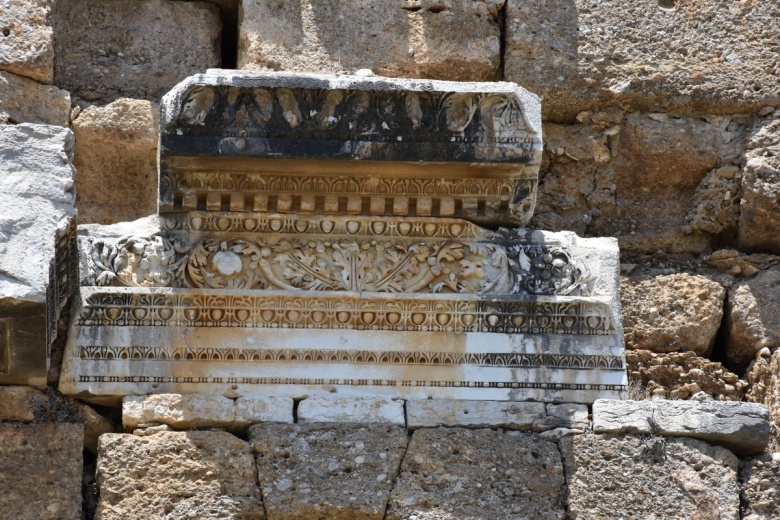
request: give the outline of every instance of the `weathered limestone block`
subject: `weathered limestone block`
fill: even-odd
[[[384,78],[375,76],[335,76],[225,71],[213,71],[186,79],[165,96],[161,108],[160,163],[160,211],[225,211],[411,217],[454,217],[487,224],[525,225],[533,212],[538,171],[542,153],[540,106],[536,96],[511,83],[468,83]]]
[[[769,348],[764,348],[749,367],[746,376],[749,386],[745,394],[745,400],[766,405],[769,409],[770,419],[772,427],[772,434],[775,439],[780,438],[780,349],[770,354]]]
[[[727,339],[725,354],[727,365],[740,369],[745,368],[762,348],[774,349],[780,345],[780,315],[777,311],[780,307],[780,268],[774,267],[763,272],[748,280],[737,283],[729,289],[725,310]]]
[[[743,158],[744,172],[740,210],[738,243],[741,250],[780,254],[780,119],[771,119],[760,123],[746,144],[746,152]]]
[[[571,403],[553,404],[551,403],[546,405],[546,411],[547,415],[545,419],[537,423],[536,427],[540,429],[556,429],[560,428],[573,429],[584,429],[590,427],[590,423],[588,406],[580,404]]]
[[[81,520],[83,427],[77,424],[13,424],[0,422],[0,509],[2,518],[15,519],[65,520]]]
[[[736,234],[741,175],[739,167],[745,129],[749,121],[747,117],[681,117],[668,114],[625,113],[616,107],[608,107],[595,112],[589,111],[578,114],[579,124],[565,125],[548,123],[544,125],[545,155],[540,174],[538,202],[531,225],[539,229],[568,230],[599,236],[618,236],[623,250],[652,253],[659,249],[668,252],[700,254],[709,250],[713,243],[733,241]]]
[[[254,462],[249,444],[228,433],[195,431],[191,432],[165,432],[146,437],[120,434],[107,434],[100,437],[97,473],[100,499],[96,514],[98,520],[137,518],[175,518],[265,520],[261,493],[255,478]]]
[[[702,276],[680,273],[643,280],[621,279],[621,299],[626,345],[627,349],[643,349],[661,353],[676,351],[692,351],[699,355],[707,356],[711,351],[722,320],[726,290],[718,283]]]
[[[768,407],[759,404],[728,401],[719,402],[713,401],[696,402],[692,401],[668,401],[663,399],[648,401],[622,401],[598,399],[593,406],[593,431],[599,433],[634,433],[697,438],[721,445],[740,455],[748,455],[762,452],[768,444],[770,428]]]
[[[166,0],[139,0],[130,2],[110,0],[74,0],[66,2],[58,2],[56,10],[57,53],[55,67],[56,84],[89,101],[109,102],[122,97],[138,98],[156,101],[175,84],[191,74],[219,66],[221,25],[218,7],[208,2],[182,2]]]
[[[751,458],[742,461],[740,472],[740,486],[741,498],[743,503],[742,520],[769,520],[780,518],[780,472],[780,453],[764,454]]]
[[[738,277],[749,278],[755,275],[761,271],[780,264],[780,256],[756,253],[752,254],[747,254],[731,249],[723,249],[714,252],[705,258],[705,262],[709,265],[729,274]]]
[[[389,3],[382,0],[356,0],[349,2],[333,2],[318,0],[302,2],[278,2],[270,0],[242,0],[240,18],[238,68],[312,72],[354,72],[360,69],[372,69],[376,74],[394,77],[411,77],[465,81],[490,81],[495,80],[500,61],[500,39],[499,14],[505,0],[452,0],[445,2],[430,0],[416,0]]]
[[[68,92],[51,85],[43,85],[33,80],[7,72],[0,72],[0,123],[30,123],[68,126],[71,106],[70,96]]]
[[[407,446],[407,435],[405,429],[390,425],[307,425],[259,424],[249,428],[249,437],[256,458],[258,479],[262,488],[265,509],[270,519],[287,520],[305,520],[316,518],[339,520],[357,519],[383,520],[392,487]]]
[[[292,398],[286,397],[266,396],[258,395],[254,396],[250,395],[249,396],[239,397],[235,402],[235,420],[231,427],[231,431],[235,431],[244,434],[248,427],[254,424],[267,422],[278,423],[294,423],[293,413],[294,403]]]
[[[300,402],[298,408],[298,423],[358,423],[367,424],[378,423],[405,426],[404,405],[403,401],[381,398],[343,398],[311,397]]]
[[[68,236],[73,230],[71,223],[75,214],[73,184],[75,171],[71,163],[73,155],[73,134],[67,128],[30,124],[0,126],[0,248],[0,384],[22,384],[42,388],[46,383],[49,345],[56,335],[57,320],[71,289],[72,266],[68,263]]]
[[[713,171],[721,167],[738,165],[742,150],[746,119],[737,117],[682,117],[665,114],[647,114],[635,113],[625,117],[616,136],[619,143],[613,152],[614,158],[610,164],[613,173],[612,184],[602,184],[613,195],[614,207],[604,204],[604,211],[594,217],[588,230],[590,234],[618,237],[623,250],[653,253],[659,249],[667,252],[699,254],[708,250],[718,229],[697,224],[707,213],[703,207],[701,216],[696,214],[703,192]],[[739,190],[735,174],[721,193],[721,199],[728,199],[727,207],[737,207]],[[712,219],[716,219],[721,208],[713,208]],[[600,197],[607,198],[608,193],[600,193]]]
[[[79,222],[109,224],[141,218],[157,211],[157,156],[159,109],[154,103],[142,100],[120,99],[104,107],[93,106],[82,112],[72,125],[76,140],[74,164],[78,172],[76,183],[76,204],[79,210]]]
[[[393,489],[386,516],[386,520],[397,520],[413,518],[452,518],[487,519],[506,518],[563,519],[565,515],[564,473],[557,445],[532,434],[517,432],[505,434],[491,430],[447,429],[421,429],[414,432],[402,464],[401,473]]]
[[[189,395],[171,394],[154,394],[145,396],[124,396],[122,404],[122,420],[125,431],[132,431],[142,424],[149,423],[161,423],[180,429],[219,427],[227,427],[232,425],[235,419],[235,408],[233,400],[222,396],[209,394],[193,394]]]
[[[619,517],[664,520],[719,519],[738,520],[740,503],[737,476],[738,459],[724,448],[709,445],[699,440],[655,437],[596,435],[578,435],[562,439],[560,443],[566,469],[569,514],[579,520],[614,518],[619,511]]]
[[[451,400],[410,400],[406,402],[407,422],[407,428],[414,429],[443,426],[448,427],[499,428],[522,430],[535,430],[534,423],[546,419],[545,403]]]
[[[35,420],[35,411],[37,403],[42,403],[46,398],[43,393],[29,386],[0,386],[0,421],[8,421],[31,422]]]
[[[14,0],[3,4],[0,14],[0,69],[44,83],[52,83],[54,70],[54,40],[51,22],[52,0]]]
[[[780,30],[774,22],[780,14],[777,5],[771,2],[726,5],[716,0],[697,1],[695,8],[685,2],[642,0],[629,3],[543,0],[508,0],[506,12],[505,78],[525,85],[544,96],[547,119],[571,120],[579,111],[610,104],[628,105],[639,110],[665,110],[687,113],[734,113],[755,111],[766,105],[776,105],[780,100],[778,65],[770,57],[779,52]]]
[[[648,395],[655,395],[672,399],[687,399],[701,391],[716,400],[741,401],[747,383],[731,372],[718,362],[711,361],[690,351],[684,352],[658,353],[647,350],[631,350],[626,352],[627,373],[630,381],[638,383],[646,390]]]

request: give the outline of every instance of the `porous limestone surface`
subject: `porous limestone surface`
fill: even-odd
[[[755,457],[742,459],[740,470],[740,491],[743,504],[742,515],[742,520],[772,520],[780,517],[780,479],[780,453],[765,453]]]
[[[211,394],[192,394],[188,395],[174,394],[153,394],[146,396],[124,396],[122,406],[122,414],[123,426],[126,431],[131,431],[146,423],[161,423],[180,429],[215,427],[227,427],[233,425],[235,418],[235,408],[233,400],[219,395]]]
[[[97,482],[100,497],[95,518],[101,520],[133,518],[262,520],[266,518],[260,491],[255,476],[254,462],[249,445],[231,434],[224,432],[193,431],[189,432],[164,432],[145,437],[123,434],[107,434],[100,437],[97,466]]]
[[[9,519],[64,520],[80,520],[82,501],[82,471],[83,427],[79,424],[17,424],[0,422],[0,510],[0,516]]]
[[[702,391],[716,400],[729,400],[738,401],[742,399],[747,383],[720,363],[698,356],[693,351],[660,353],[639,349],[626,351],[627,373],[630,381],[638,383],[648,396],[656,396],[673,399],[687,399]]]
[[[726,313],[725,328],[727,339],[725,353],[725,364],[741,370],[764,348],[772,350],[780,346],[780,315],[777,311],[780,306],[780,268],[774,267],[764,271],[749,279],[735,284],[729,290],[725,312]]]
[[[780,432],[780,351],[770,352],[769,348],[763,348],[749,367],[746,378],[749,385],[745,395],[746,400],[766,405],[769,409],[770,419],[775,438]]]
[[[780,118],[770,118],[765,120],[760,120],[746,143],[746,151],[743,157],[744,172],[742,186],[742,198],[740,207],[738,243],[741,250],[780,254]]]
[[[55,68],[55,76],[57,85],[88,101],[109,102],[121,97],[137,98],[157,101],[168,89],[189,75],[220,64],[220,46],[221,24],[218,7],[208,2],[178,2],[166,0],[141,0],[133,2],[119,2],[112,0],[76,0],[58,3],[55,17],[57,50]]]
[[[406,431],[394,425],[280,424],[259,424],[249,428],[249,437],[256,458],[258,479],[262,488],[264,504],[269,519],[288,520],[309,520],[315,518],[325,518],[335,520],[383,520],[389,496],[408,443]]]
[[[530,226],[541,229],[574,231],[580,234],[618,237],[623,251],[653,254],[657,252],[697,254],[708,252],[715,243],[733,243],[738,223],[741,187],[741,157],[750,117],[742,116],[682,116],[678,114],[627,112],[616,106],[605,106],[579,113],[574,124],[544,123],[545,161],[540,172],[538,202]]]
[[[627,349],[644,349],[656,352],[685,351],[690,350],[699,355],[707,356],[711,351],[722,320],[726,291],[722,285],[703,276],[680,273],[638,281],[623,277],[621,281],[621,298],[626,345]]]
[[[376,74],[395,77],[418,77],[464,81],[493,81],[500,65],[501,41],[500,14],[504,0],[452,0],[445,2],[433,0],[417,0],[389,3],[382,0],[355,0],[348,2],[279,2],[272,0],[243,0],[240,9],[238,68],[315,72],[354,72],[360,69],[372,69]]]
[[[0,125],[0,162],[3,174],[0,178],[0,285],[0,294],[4,298],[40,303],[44,302],[49,276],[50,263],[54,257],[56,232],[64,228],[75,213],[73,206],[75,170],[72,165],[74,138],[70,130],[62,127],[32,124]]]
[[[157,212],[157,159],[159,107],[151,101],[122,98],[104,106],[92,106],[80,113],[72,125],[76,140],[74,164],[78,172],[76,179],[76,204],[79,211],[79,222],[109,224],[141,218]]]
[[[299,423],[358,423],[369,424],[378,423],[405,426],[404,401],[384,398],[340,398],[312,397],[303,400],[298,404],[297,417]]]
[[[70,94],[66,91],[51,85],[45,85],[24,77],[4,71],[0,71],[0,123],[29,123],[65,126],[69,124],[71,105]]]
[[[3,4],[0,13],[0,69],[44,83],[52,83],[54,68],[54,39],[52,21],[53,0],[13,0]]]
[[[497,427],[520,430],[534,430],[534,424],[538,421],[542,421],[546,418],[545,403],[529,402],[473,401],[465,400],[456,400],[436,399],[434,400],[410,400],[406,402],[407,428],[412,429],[441,426],[450,427],[493,428]]]
[[[505,433],[485,429],[475,430],[460,428],[425,428],[414,432],[391,497],[386,516],[386,520],[460,518],[492,520],[498,518],[525,518],[562,520],[565,516],[564,472],[557,445],[530,433],[518,432]]]
[[[294,419],[293,414],[294,403],[292,398],[288,397],[269,396],[259,395],[246,395],[235,400],[235,419],[230,431],[245,432],[250,425],[263,422],[292,423]]]
[[[570,517],[580,520],[639,518],[650,520],[675,520],[708,519],[737,520],[739,516],[739,491],[737,481],[738,459],[728,450],[694,439],[628,435],[624,436],[586,434],[563,438],[560,444],[564,460],[568,490],[568,505]]]
[[[723,446],[740,455],[748,455],[763,452],[769,441],[770,428],[768,407],[759,404],[731,401],[672,401],[661,399],[649,401],[623,401],[600,399],[593,404],[593,431],[599,433],[631,433],[661,435],[677,437],[694,437]]]
[[[780,15],[780,8],[775,2],[723,3],[717,0],[704,0],[692,5],[687,2],[639,0],[630,3],[577,0],[562,2],[555,0],[508,0],[506,10],[505,78],[524,85],[544,96],[548,118],[562,120],[574,117],[579,111],[610,104],[627,105],[640,110],[671,110],[690,113],[732,113],[747,112],[780,102],[778,65],[771,57],[780,52],[780,30],[774,22]]]

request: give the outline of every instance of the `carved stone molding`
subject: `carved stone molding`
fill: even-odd
[[[282,73],[212,71],[207,74],[194,76],[177,85],[163,100],[161,111],[160,158],[160,208],[162,212],[202,210],[415,216],[462,217],[479,223],[523,225],[532,217],[542,150],[542,133],[539,98],[511,83],[465,83],[357,76],[324,76]]]

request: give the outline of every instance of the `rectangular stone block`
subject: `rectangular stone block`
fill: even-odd
[[[44,401],[45,397],[43,393],[29,386],[0,386],[0,421],[31,422],[35,421],[35,415],[36,403],[40,403]]]
[[[727,450],[693,439],[585,434],[564,438],[560,443],[566,469],[566,483],[568,487],[568,513],[579,520],[599,520],[607,518],[655,518],[667,520],[714,519],[738,519],[740,504],[737,476],[738,459]]]
[[[276,212],[300,212],[301,196],[346,198],[347,214],[403,216],[409,212],[409,195],[433,197],[431,216],[461,217],[480,223],[525,225],[533,212],[542,147],[541,108],[537,97],[516,85],[502,82],[478,83],[384,78],[376,76],[333,76],[213,70],[187,79],[165,96],[161,106],[160,207],[179,212],[182,198],[193,191],[202,196],[232,193],[240,185],[246,195],[264,194],[277,201]]]
[[[546,418],[545,403],[451,400],[410,400],[406,402],[407,428],[412,429],[443,426],[448,427],[498,428],[535,431],[535,423],[542,421]]]
[[[239,68],[295,71],[354,72],[360,69],[371,69],[382,76],[401,77],[418,77],[467,81],[491,81],[495,79],[500,60],[500,14],[504,0],[452,0],[445,2],[422,0],[389,3],[382,0],[353,0],[349,3],[318,1],[305,3],[264,0],[242,0],[240,8],[238,62]]]
[[[125,431],[131,431],[146,423],[162,423],[178,429],[220,427],[228,427],[234,424],[235,417],[234,400],[219,395],[205,394],[182,395],[176,394],[156,394],[144,396],[125,396],[122,405],[122,420]]]
[[[181,2],[166,0],[139,0],[131,2],[108,0],[71,0],[57,3],[55,21],[57,53],[55,67],[56,84],[89,101],[110,102],[123,97],[158,101],[167,90],[189,75],[220,65],[220,46],[221,24],[218,7],[209,2]],[[84,20],[89,20],[89,30],[84,30]]]
[[[236,399],[235,404],[235,417],[234,422],[231,427],[231,431],[245,432],[247,428],[253,424],[260,423],[294,423],[293,412],[294,403],[293,399],[288,397],[256,396],[249,395]]]
[[[71,105],[70,94],[66,91],[50,85],[43,85],[33,80],[7,72],[0,72],[0,123],[29,123],[68,126],[69,122]]]
[[[50,346],[56,336],[59,316],[76,284],[76,266],[74,204],[73,134],[66,127],[26,124],[0,126],[0,251],[0,316],[0,384],[20,384],[43,388],[46,384]]]
[[[301,401],[298,406],[297,415],[299,423],[348,423],[369,424],[378,423],[405,426],[404,402],[400,401],[382,398],[343,398],[311,397]]]
[[[263,492],[264,505],[269,518],[283,520],[302,520],[325,517],[330,520],[349,520],[354,519],[383,520],[389,496],[408,443],[406,431],[401,427],[389,425],[305,425],[259,424],[249,428],[249,437],[256,458],[258,479]]]
[[[688,437],[694,437],[726,447],[739,455],[748,455],[760,453],[765,449],[769,441],[770,426],[768,408],[763,405],[732,401],[669,401],[665,400],[641,401],[619,401],[600,399],[593,404],[593,431],[603,433],[633,433]]]
[[[54,39],[52,23],[52,2],[35,0],[14,0],[3,5],[0,14],[0,26],[3,30],[0,40],[0,69],[44,83],[52,83],[54,70]]]
[[[84,429],[82,425],[65,423],[55,424],[14,424],[0,423],[0,516],[10,519],[81,520],[82,492],[82,460]]]
[[[774,22],[778,15],[777,5],[771,2],[725,4],[717,0],[701,0],[693,10],[687,2],[639,0],[628,3],[581,0],[507,0],[504,72],[506,78],[524,85],[544,98],[546,120],[572,121],[579,111],[612,105],[630,106],[633,110],[652,112],[666,111],[699,114],[755,112],[764,106],[778,104],[777,68],[766,49],[776,49],[780,30]],[[745,33],[745,27],[762,27],[754,34]]]
[[[414,518],[449,518],[483,520],[529,518],[550,520],[563,518],[566,514],[565,501],[564,471],[558,446],[533,434],[514,432],[518,435],[508,435],[492,430],[473,430],[461,428],[418,429],[413,434],[390,499],[386,516],[387,520],[404,520]]]
[[[247,443],[227,432],[164,432],[144,437],[119,434],[106,434],[101,436],[98,449],[97,480],[100,499],[95,517],[105,520],[136,518],[196,518],[201,519],[222,518],[252,520],[262,520],[266,518],[260,491],[255,476],[255,466],[250,447]]]

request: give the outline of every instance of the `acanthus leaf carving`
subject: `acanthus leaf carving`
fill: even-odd
[[[99,286],[165,287],[174,286],[182,277],[182,270],[185,259],[182,255],[188,251],[187,247],[177,241],[172,242],[160,236],[156,236],[148,238],[125,237],[113,244],[102,242],[92,243],[92,253],[88,260],[88,270],[87,279],[88,283]]]

